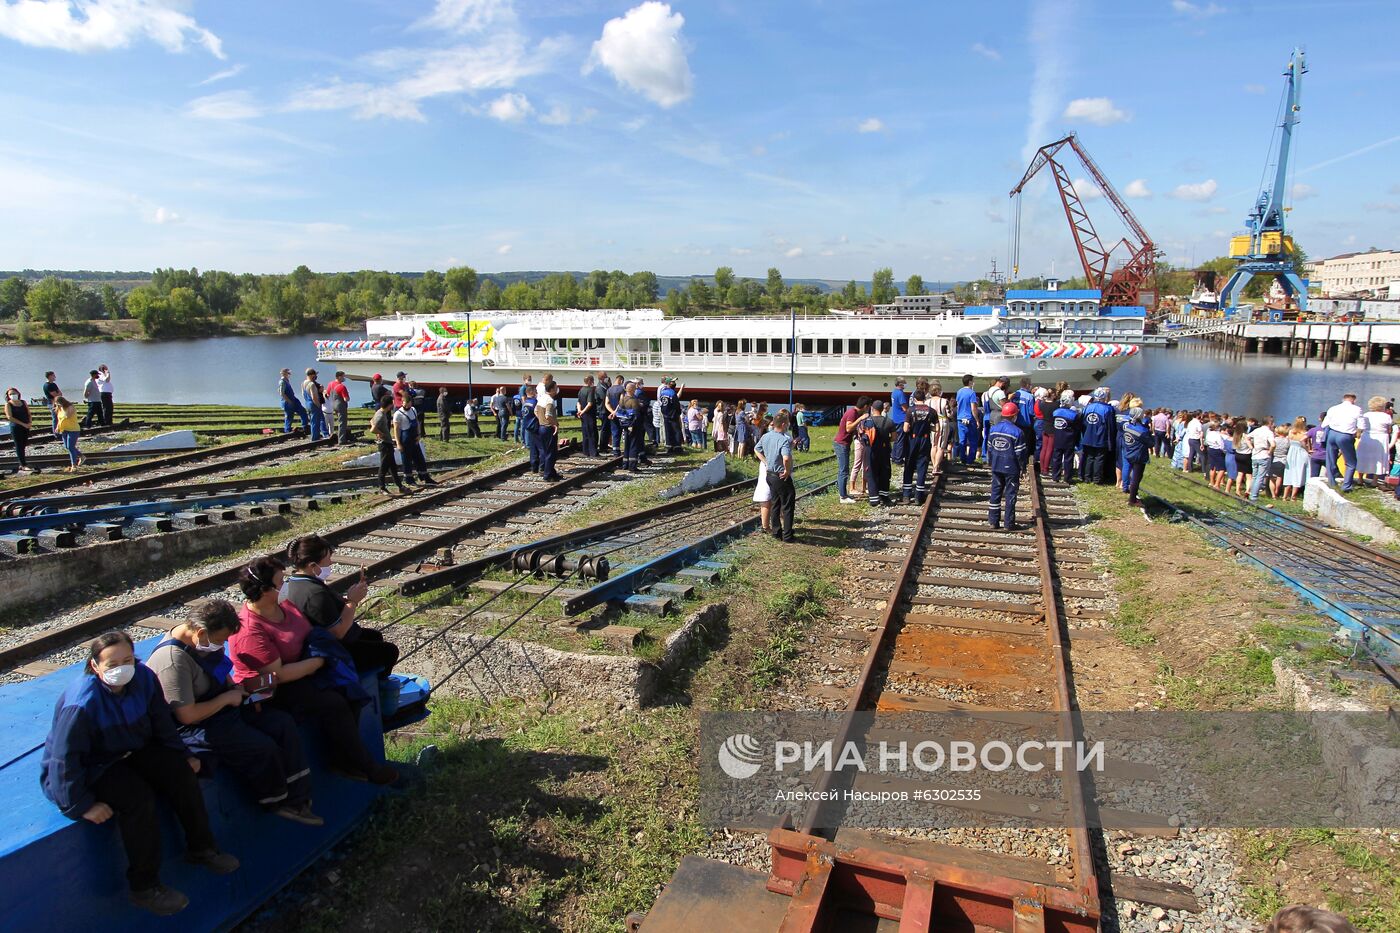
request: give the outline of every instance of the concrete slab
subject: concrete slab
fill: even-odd
[[[107,452],[189,450],[193,450],[197,445],[195,432],[191,430],[179,430],[161,433],[145,439],[118,444],[109,448]]]
[[[1369,537],[1377,542],[1391,544],[1400,542],[1400,536],[1377,518],[1351,502],[1344,496],[1330,487],[1325,478],[1320,476],[1309,479],[1304,491],[1304,506],[1307,511],[1314,514],[1327,523],[1348,532]],[[1352,494],[1375,494],[1370,492]]]
[[[677,485],[660,493],[661,499],[669,499],[681,495],[693,493],[722,484],[727,476],[727,468],[724,453],[719,453],[702,465],[686,473]]]

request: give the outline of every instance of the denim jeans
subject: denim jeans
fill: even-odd
[[[299,416],[302,422],[302,429],[309,434],[310,429],[307,412],[300,402],[290,402],[284,400],[282,404],[284,412],[284,433],[292,432],[294,417]]]
[[[1272,462],[1271,458],[1253,458],[1251,462],[1252,472],[1249,497],[1251,501],[1257,501],[1261,490],[1269,476]]]
[[[80,457],[80,452],[78,448],[79,432],[75,431],[63,431],[61,434],[62,443],[68,454],[70,459],[70,465],[76,466]]]
[[[837,488],[838,496],[844,498],[848,496],[847,486],[850,470],[850,444],[842,444],[833,442],[833,450],[837,460]]]
[[[1325,467],[1328,483],[1335,488],[1336,482],[1336,463],[1339,452],[1344,461],[1343,491],[1350,491],[1354,486],[1354,475],[1357,462],[1354,436],[1328,428],[1326,435],[1326,456]]]

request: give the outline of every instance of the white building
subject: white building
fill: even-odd
[[[1326,259],[1313,261],[1308,264],[1309,284],[1318,286],[1322,297],[1388,297],[1390,290],[1400,284],[1400,250],[1374,250],[1360,253],[1348,253]]]

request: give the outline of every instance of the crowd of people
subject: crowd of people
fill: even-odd
[[[1393,477],[1400,477],[1400,427],[1394,418],[1394,401],[1377,395],[1368,399],[1365,411],[1357,403],[1357,395],[1347,391],[1340,402],[1320,414],[1315,423],[1300,415],[1291,421],[1277,422],[1271,417],[1232,416],[1228,413],[1158,409],[1153,415],[1154,455],[1170,459],[1174,469],[1204,474],[1212,488],[1257,502],[1264,496],[1283,501],[1295,500],[1310,478],[1321,476],[1333,487],[1346,494],[1359,486],[1380,487]]]
[[[49,429],[53,438],[60,440],[69,458],[68,473],[75,470],[85,462],[79,446],[80,431],[87,429],[112,425],[114,408],[112,376],[107,364],[100,364],[96,369],[90,370],[82,388],[81,400],[85,405],[85,411],[80,419],[76,401],[69,398],[56,382],[56,372],[46,371],[37,403],[32,404],[16,386],[6,389],[4,419],[13,443],[16,461],[15,472],[40,473],[41,468],[28,462],[28,447],[40,432],[35,427],[36,408],[46,409],[50,417]]]
[[[262,557],[241,568],[237,583],[244,597],[241,608],[217,598],[199,604],[140,662],[131,638],[123,631],[106,632],[90,644],[84,670],[58,700],[42,757],[42,791],[68,817],[98,825],[114,821],[126,854],[131,903],[162,916],[176,913],[189,903],[184,894],[160,882],[161,842],[157,801],[165,801],[185,832],[186,860],[222,874],[237,870],[239,859],[218,849],[197,779],[215,765],[230,771],[265,812],[309,827],[325,824],[312,808],[310,771],[299,725],[311,725],[321,736],[334,771],[353,780],[390,784],[399,778],[396,770],[373,755],[360,736],[360,709],[371,700],[359,676],[376,672],[383,691],[399,655],[397,647],[355,619],[368,588],[362,577],[343,596],[328,585],[334,549],[314,533],[291,541],[284,559]]]

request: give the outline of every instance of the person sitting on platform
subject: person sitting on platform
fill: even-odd
[[[309,826],[323,826],[324,820],[311,811],[309,770],[299,731],[291,716],[264,703],[248,701],[248,694],[231,680],[233,665],[224,650],[225,641],[242,627],[235,607],[225,600],[211,599],[196,606],[187,620],[174,628],[152,654],[147,664],[155,672],[177,722],[181,738],[190,752],[226,766],[249,786],[258,801],[269,813]]]
[[[128,897],[133,905],[164,917],[178,912],[189,904],[185,895],[160,883],[161,833],[156,806],[157,795],[165,799],[175,812],[186,837],[186,860],[223,875],[238,869],[239,860],[219,850],[211,831],[203,797],[196,778],[201,763],[183,744],[155,674],[136,660],[133,643],[127,633],[111,630],[92,641],[83,675],[66,689],[57,703],[43,753],[41,781],[44,794],[69,818],[100,825],[115,818],[127,860]]]
[[[293,603],[278,598],[284,579],[285,564],[271,557],[260,558],[243,567],[237,583],[247,599],[239,614],[242,628],[229,639],[229,651],[234,663],[234,680],[241,684],[272,674],[275,691],[269,703],[299,718],[313,720],[325,736],[336,768],[344,777],[391,785],[399,776],[394,768],[373,758],[366,749],[358,727],[358,698],[353,698],[341,683],[316,676],[323,668],[334,669],[334,663],[326,654],[310,655],[308,645],[313,639],[312,625]]]
[[[282,594],[314,627],[328,629],[347,650],[357,670],[363,673],[377,670],[381,681],[389,677],[399,656],[399,649],[377,630],[362,626],[354,620],[356,611],[368,594],[368,586],[363,576],[352,585],[343,597],[330,587],[333,547],[318,535],[310,534],[293,540],[287,550],[287,557],[293,571],[287,578]]]

